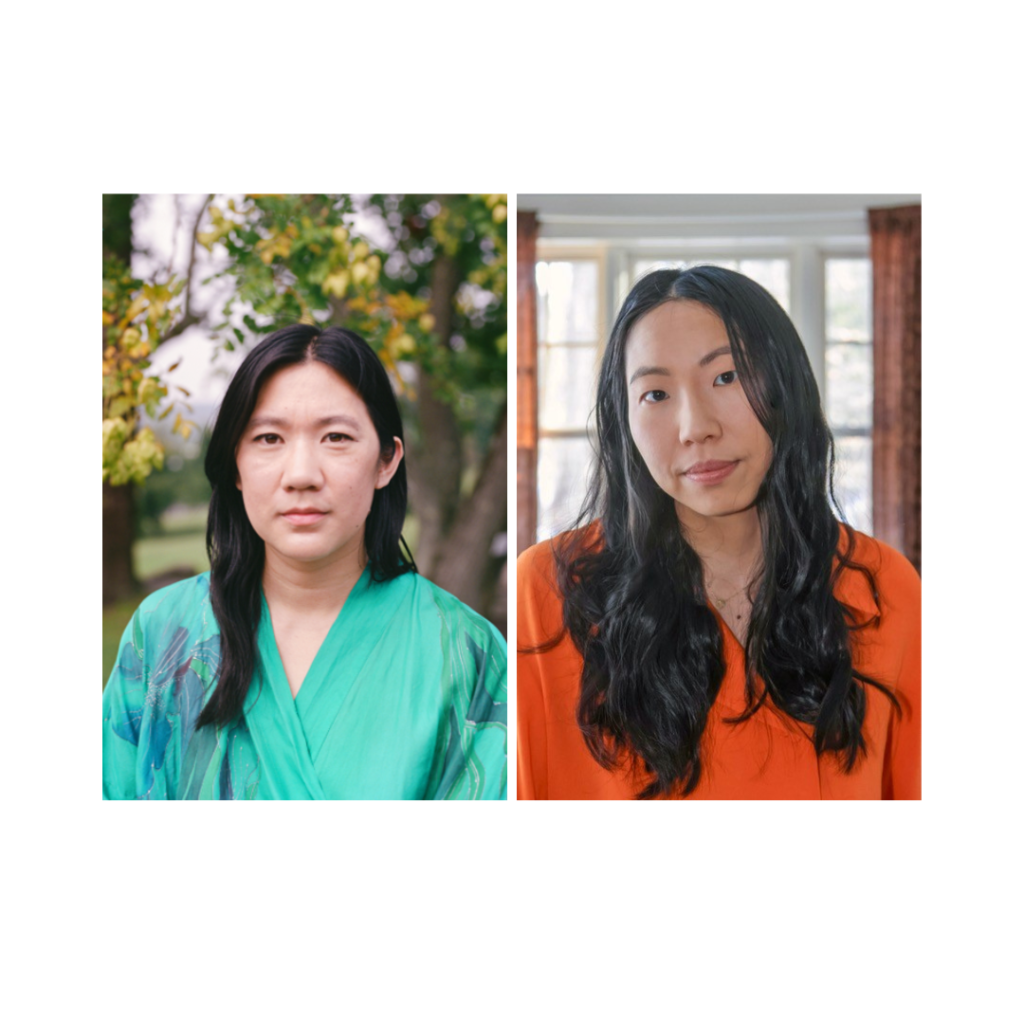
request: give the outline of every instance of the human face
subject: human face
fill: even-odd
[[[715,313],[694,300],[675,300],[664,303],[642,317],[631,329],[626,345],[625,368],[628,390],[630,430],[637,448],[655,482],[674,499],[683,528],[698,528],[709,519],[751,512],[772,458],[771,440],[755,414],[738,379],[725,324]]]
[[[366,405],[357,392],[331,368],[314,360],[278,370],[262,387],[252,415],[236,450],[237,482],[250,523],[266,545],[267,559],[315,568],[332,566],[349,559],[361,567],[365,563],[364,534],[375,491],[387,485],[397,469],[403,454],[402,442],[395,437],[395,453],[389,461],[381,459],[381,446]]]

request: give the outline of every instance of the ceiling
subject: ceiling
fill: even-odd
[[[920,204],[920,194],[700,195],[561,195],[521,194],[517,196],[517,210],[537,212],[540,225],[540,238],[568,242],[604,241],[642,244],[646,241],[740,238],[790,240],[803,238],[835,241],[867,238],[867,212],[870,208]]]

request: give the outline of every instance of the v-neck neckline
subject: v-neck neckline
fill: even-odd
[[[324,650],[333,646],[331,640],[350,616],[346,612],[369,584],[370,568],[368,563],[347,596],[344,603],[320,644],[294,696],[283,663],[268,603],[261,585],[262,612],[265,616],[273,642],[271,646],[275,661],[271,675],[280,679],[296,711],[300,713],[300,704],[307,707],[321,687],[326,674],[323,670],[323,664],[328,657]]]

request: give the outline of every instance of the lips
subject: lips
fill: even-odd
[[[738,464],[738,460],[731,461],[709,460],[695,464],[684,471],[683,475],[692,482],[703,484],[714,484],[720,482],[729,476]]]
[[[295,508],[282,513],[283,518],[296,525],[307,525],[318,521],[325,517],[326,511],[314,508]]]

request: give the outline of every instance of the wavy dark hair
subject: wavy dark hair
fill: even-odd
[[[237,482],[236,451],[264,384],[281,368],[312,360],[325,364],[351,385],[364,401],[380,442],[382,458],[390,459],[395,451],[394,437],[404,441],[401,417],[387,374],[375,353],[359,335],[340,328],[298,324],[276,331],[257,345],[245,358],[230,383],[218,413],[205,462],[205,471],[212,487],[206,541],[210,564],[210,597],[221,635],[220,664],[215,692],[198,719],[197,726],[227,724],[238,717],[257,666],[256,634],[261,614],[261,584],[266,547],[249,522]],[[375,491],[365,529],[365,546],[373,578],[380,582],[417,569],[401,534],[407,506],[407,482],[404,460],[385,487]]]
[[[864,626],[833,596],[837,575],[848,568],[866,575],[877,604],[877,589],[871,571],[854,560],[855,536],[832,512],[834,447],[807,356],[793,323],[768,291],[741,273],[702,265],[688,270],[658,270],[643,277],[630,292],[615,322],[601,367],[596,413],[597,463],[576,528],[554,545],[559,587],[564,597],[564,626],[584,660],[576,718],[591,753],[605,768],[629,762],[654,776],[640,797],[691,793],[702,775],[701,739],[725,672],[722,631],[706,599],[702,562],[682,532],[672,498],[656,484],[634,443],[629,424],[624,350],[637,320],[665,302],[685,299],[700,303],[724,322],[743,390],[772,443],[772,460],[756,500],[763,545],[763,567],[755,583],[746,644],[746,709],[732,723],[750,718],[770,696],[777,709],[812,727],[817,754],[833,751],[847,772],[864,748],[865,686],[877,687],[899,707],[891,690],[856,670],[851,657],[851,631]]]

